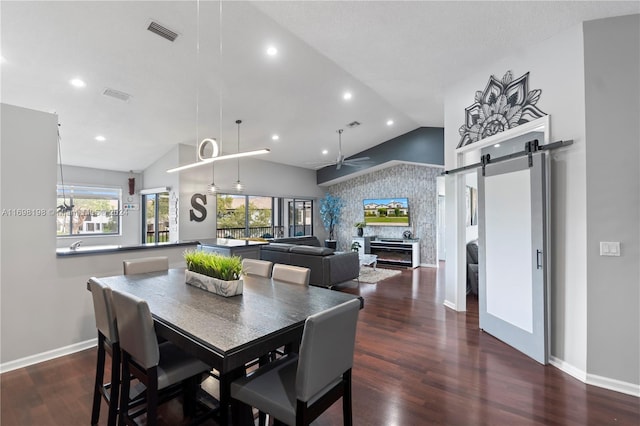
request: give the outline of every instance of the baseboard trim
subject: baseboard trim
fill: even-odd
[[[640,397],[640,385],[625,382],[593,374],[589,374],[582,370],[558,358],[551,356],[549,360],[550,364],[564,372],[586,384],[626,394],[637,397]]]
[[[640,398],[640,385],[634,384],[613,379],[593,374],[587,374],[587,384],[622,393]]]
[[[555,367],[575,378],[584,383],[586,383],[587,376],[586,372],[554,356],[549,356],[549,363]]]
[[[425,263],[420,263],[419,266],[422,267],[438,268],[438,265]]]
[[[457,307],[456,304],[447,300],[444,301],[444,306],[451,309],[455,311],[457,311]]]
[[[3,373],[53,359],[63,356],[69,355],[80,351],[88,349],[97,345],[97,338],[89,340],[37,354],[0,364],[0,373]]]

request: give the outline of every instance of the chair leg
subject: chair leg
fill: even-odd
[[[194,418],[196,411],[196,400],[198,385],[200,381],[198,376],[194,376],[183,381],[182,385],[183,399],[183,417]]]
[[[158,382],[157,367],[154,366],[147,370],[147,390],[146,394],[147,398],[147,426],[155,426],[157,423],[158,393]]]
[[[111,384],[111,391],[109,401],[108,426],[116,426],[117,415],[118,411],[120,385],[121,379],[120,375],[121,367],[121,353],[118,342],[112,345]]]
[[[120,414],[118,418],[118,426],[125,426],[128,417],[129,397],[131,376],[130,373],[129,364],[130,356],[125,353],[122,357],[122,382],[120,392],[120,401],[119,405],[120,409]]]
[[[259,411],[258,418],[258,426],[266,426],[266,413]]]
[[[98,341],[97,354],[96,371],[93,400],[91,420],[91,425],[98,425],[101,402],[101,390],[103,385],[104,375],[105,359],[104,336],[100,333],[98,333]]]
[[[352,426],[352,400],[351,389],[352,385],[351,380],[351,368],[343,374],[344,387],[343,400],[343,420],[344,426]]]

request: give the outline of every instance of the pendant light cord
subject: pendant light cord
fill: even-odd
[[[242,121],[240,120],[236,120],[237,128],[237,152],[240,153],[240,125]],[[237,161],[237,181],[240,182],[240,158],[238,158]]]
[[[64,184],[63,171],[61,155],[61,138],[60,131],[59,129],[60,125],[58,122],[57,133],[58,149],[59,163],[60,169],[61,183],[63,195],[63,204],[66,205],[65,186]]]

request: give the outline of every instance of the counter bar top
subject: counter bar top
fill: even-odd
[[[198,241],[186,241],[180,242],[152,243],[128,246],[114,245],[110,245],[80,246],[73,250],[68,247],[56,249],[56,256],[58,257],[91,255],[106,254],[126,251],[147,250],[164,248],[197,246]]]

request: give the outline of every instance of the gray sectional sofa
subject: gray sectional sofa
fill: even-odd
[[[331,288],[335,285],[343,282],[358,278],[360,265],[357,252],[336,252],[332,249],[322,247],[318,237],[299,237],[272,239],[269,244],[260,247],[260,258],[273,262],[306,267],[311,269],[310,284],[313,285]]]

